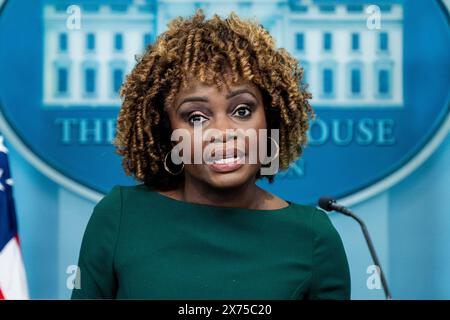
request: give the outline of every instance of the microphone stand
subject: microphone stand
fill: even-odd
[[[362,219],[360,218],[347,208],[336,203],[335,200],[330,199],[327,207],[325,209],[319,200],[319,205],[323,210],[329,211],[328,209],[334,210],[350,217],[357,221],[361,228],[370,252],[370,254],[374,263],[379,270],[379,274],[380,278],[383,288],[385,296],[387,300],[393,300],[389,289],[380,263],[366,226]]]

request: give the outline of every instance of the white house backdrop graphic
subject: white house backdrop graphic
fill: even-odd
[[[370,4],[344,4],[339,1],[327,1],[325,5],[319,1],[308,0],[286,1],[272,0],[243,2],[239,1],[141,1],[135,0],[107,4],[101,1],[90,1],[78,6],[80,17],[80,29],[67,29],[66,22],[70,12],[76,12],[77,7],[70,8],[69,2],[46,1],[43,10],[44,28],[43,108],[98,107],[121,107],[118,92],[126,74],[130,72],[136,62],[135,56],[143,53],[146,45],[154,41],[157,35],[166,29],[168,21],[178,16],[191,15],[198,7],[202,8],[207,16],[217,13],[223,17],[233,10],[242,17],[255,17],[275,37],[277,47],[284,47],[298,59],[305,72],[304,80],[313,96],[312,107],[335,108],[403,108],[403,72],[402,68],[403,50],[403,7],[398,2],[376,6],[382,16],[382,28],[377,30],[369,29],[366,23]]]

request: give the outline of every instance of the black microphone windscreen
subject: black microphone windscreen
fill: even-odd
[[[318,202],[319,207],[323,209],[324,210],[329,211],[333,211],[332,205],[335,201],[333,198],[329,197],[321,197]]]

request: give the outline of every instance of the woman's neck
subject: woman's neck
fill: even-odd
[[[193,178],[186,176],[185,179],[184,184],[179,190],[179,196],[183,201],[227,207],[258,209],[262,208],[263,204],[262,197],[263,190],[255,184],[255,178],[241,185],[231,188],[214,188],[200,181],[194,180]]]

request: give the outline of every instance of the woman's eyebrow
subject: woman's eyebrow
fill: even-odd
[[[258,101],[257,97],[251,91],[247,89],[237,89],[239,90],[232,91],[226,95],[227,100],[228,99],[237,95],[244,93],[248,93],[250,94]]]
[[[183,103],[195,101],[207,102],[209,101],[207,97],[203,96],[194,96],[190,97],[187,97],[181,100],[181,101],[176,109],[177,111],[179,108]]]
[[[190,102],[197,102],[195,101],[207,102],[209,101],[207,97],[205,96],[190,96],[192,97],[187,97],[181,100],[181,101],[176,109],[177,111],[183,103]],[[237,89],[239,90],[232,91],[226,95],[226,98],[229,99],[237,95],[244,93],[248,93],[252,95],[256,100],[258,100],[256,97],[250,90],[246,89]]]

